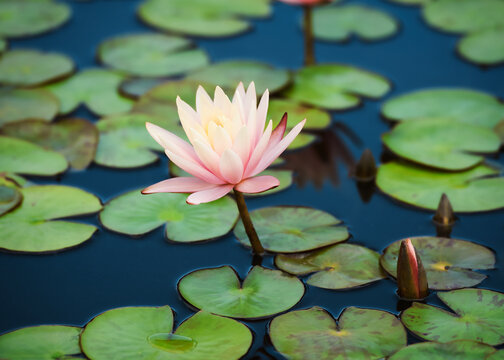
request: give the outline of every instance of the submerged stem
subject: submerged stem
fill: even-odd
[[[304,58],[305,65],[315,65],[314,46],[313,34],[312,11],[312,7],[308,5],[305,5],[303,10],[304,14],[303,25],[304,36],[305,50],[305,60]]]
[[[259,255],[264,254],[264,249],[255,230],[248,211],[243,194],[235,189],[234,191],[236,200],[240,215],[242,221],[246,232],[251,244],[254,254]]]

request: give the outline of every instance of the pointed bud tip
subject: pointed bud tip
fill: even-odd
[[[397,277],[398,293],[401,298],[413,300],[414,299],[424,299],[428,294],[428,287],[426,273],[421,261],[410,239],[409,238],[402,241],[400,246],[397,264]]]
[[[362,181],[370,181],[374,179],[376,175],[377,171],[376,164],[374,157],[370,149],[365,149],[362,154],[355,168],[355,176],[357,180]]]
[[[440,199],[439,205],[433,218],[434,222],[438,224],[447,226],[448,225],[452,225],[456,220],[452,206],[450,201],[447,195],[443,193]]]

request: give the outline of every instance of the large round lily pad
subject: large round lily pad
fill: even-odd
[[[438,297],[454,312],[447,311],[437,307],[416,302],[401,314],[401,320],[408,329],[416,335],[427,340],[441,342],[448,342],[454,340],[473,340],[495,346],[504,343],[504,293],[481,289],[461,289],[438,293]]]
[[[304,275],[311,274],[307,281],[307,283],[313,286],[330,289],[346,289],[364,285],[385,278],[384,274],[380,267],[379,260],[379,254],[367,248],[361,246],[350,244],[338,244],[312,252],[299,254],[285,255],[277,255],[275,259],[275,265],[282,270],[295,275]]]
[[[388,359],[391,360],[444,360],[448,359],[453,360],[476,360],[487,359],[486,356],[495,353],[495,349],[489,345],[478,342],[466,340],[458,340],[446,343],[429,342],[414,344],[403,348]]]
[[[344,310],[336,323],[332,316],[324,310],[318,307],[313,307],[306,310],[293,311],[276,317],[270,324],[270,336],[273,344],[277,351],[292,360],[323,360],[346,359],[377,359],[387,357],[406,345],[406,331],[395,316],[385,311],[353,307],[349,307]]]
[[[20,86],[34,86],[63,78],[71,74],[74,69],[74,64],[72,60],[63,55],[55,53],[45,53],[34,50],[11,50],[2,55],[0,59],[0,83],[7,85]]]
[[[323,129],[328,127],[331,122],[331,117],[329,113],[323,110],[302,105],[290,100],[282,99],[273,99],[269,102],[267,119],[273,119],[273,127],[275,127],[281,120],[286,111],[288,115],[287,124],[287,128],[291,129],[301,121],[305,119],[307,120],[303,128],[304,130],[313,129]]]
[[[493,269],[495,264],[495,257],[492,251],[485,247],[468,241],[448,238],[434,237],[413,237],[411,240],[421,260],[426,271],[429,288],[437,290],[448,290],[474,286],[483,281],[487,276],[477,272],[473,270],[482,270]],[[381,265],[393,277],[397,276],[396,268],[400,245],[402,240],[393,243],[386,248],[380,260]]]
[[[43,325],[39,326],[27,327],[0,335],[0,358],[11,360],[43,360],[70,359],[70,355],[77,355],[81,353],[79,342],[80,335],[82,328],[58,325]]]
[[[111,200],[100,214],[100,220],[105,227],[114,231],[131,235],[139,235],[144,234],[164,225],[167,238],[177,242],[191,242],[211,239],[224,235],[229,232],[235,223],[238,216],[238,211],[235,202],[229,197],[224,197],[212,202],[195,206],[186,204],[187,194],[167,193],[162,193],[142,195],[139,190],[134,190]]]
[[[82,350],[90,360],[206,360],[211,359],[232,360],[237,359],[246,354],[252,342],[252,334],[246,326],[237,321],[203,312],[199,312],[186,320],[173,333],[173,311],[168,305],[161,307],[127,307],[110,310],[96,317],[88,323],[83,332],[81,338]]]
[[[280,206],[276,207],[268,207],[252,211],[250,215],[253,223],[264,249],[271,252],[290,253],[302,252],[345,241],[349,236],[346,226],[341,226],[341,221],[330,214],[320,210],[304,207],[297,207]],[[246,246],[251,246],[241,221],[241,219],[237,224],[234,230],[234,234],[241,243]]]
[[[59,109],[59,102],[57,98],[49,92],[42,89],[13,89],[9,90],[0,90],[0,127],[7,123],[31,119],[39,119],[47,121],[51,121],[56,115]]]
[[[494,210],[504,207],[504,177],[499,177],[499,171],[487,165],[480,165],[466,171],[453,173],[431,170],[410,164],[398,162],[390,162],[379,167],[376,183],[383,192],[396,199],[415,206],[432,210],[436,210],[442,194],[446,192],[455,212],[474,212]]]
[[[502,40],[504,37],[504,23],[502,28],[490,29],[470,34],[461,39],[457,45],[458,51],[463,57],[472,62],[485,65],[495,65],[504,62],[504,43]]]
[[[57,220],[62,218],[95,213],[101,209],[101,204],[99,199],[93,195],[77,188],[57,185],[45,185],[43,186],[32,186],[20,189],[24,199],[20,206],[0,218],[0,248],[12,251],[23,252],[51,252],[68,249],[80,244],[89,239],[96,230],[95,226],[80,223]]]
[[[110,39],[101,44],[98,50],[99,59],[105,64],[115,68],[137,76],[157,77],[177,75],[202,67],[208,64],[208,58],[206,54],[203,50],[191,48],[192,42],[185,38],[154,33],[128,35]]]
[[[399,26],[397,21],[393,17],[382,11],[365,6],[357,5],[348,5],[344,6],[327,6],[316,8],[313,12],[313,33],[316,38],[328,41],[343,41],[348,39],[353,34],[367,41],[377,41],[389,37],[397,32]]]
[[[62,3],[54,1],[31,1],[9,0],[4,0],[0,2],[0,19],[3,19],[0,23],[0,36],[9,37],[20,37],[40,34],[58,27],[64,23],[70,18],[71,12],[70,7]]]
[[[475,166],[483,161],[484,157],[478,154],[498,152],[500,147],[500,140],[498,136],[492,129],[480,126],[462,123],[451,119],[429,119],[420,121],[411,121],[400,123],[389,132],[382,136],[383,143],[397,155],[420,164],[451,171],[462,170]]]
[[[422,120],[430,118],[450,118],[465,123],[484,126],[492,128],[501,120],[504,118],[504,104],[492,95],[486,93],[468,89],[446,88],[439,88],[437,89],[431,89],[421,90],[401,95],[390,100],[385,103],[382,109],[382,114],[390,120],[399,121]]]
[[[305,291],[303,283],[295,277],[287,275],[280,271],[256,266],[252,268],[242,284],[234,269],[228,266],[197,270],[186,275],[179,281],[178,288],[180,295],[190,304],[196,308],[216,314],[235,318],[250,319],[264,318],[288,310],[301,300]]]
[[[290,98],[303,103],[332,110],[345,109],[354,107],[360,104],[361,100],[359,96],[372,98],[376,99],[381,97],[389,91],[391,86],[387,79],[379,75],[346,65],[334,64],[325,64],[305,67],[298,71],[295,76],[293,85],[286,90],[285,95]]]

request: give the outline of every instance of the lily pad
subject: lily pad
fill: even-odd
[[[7,40],[0,38],[0,54],[7,50],[8,46]]]
[[[449,198],[455,212],[475,212],[495,210],[504,207],[504,177],[499,177],[499,171],[487,165],[480,165],[466,171],[454,173],[430,170],[410,164],[398,162],[390,162],[379,167],[376,182],[379,188],[388,195],[403,202],[419,207],[432,210],[436,210],[442,194],[446,193]]]
[[[428,119],[420,121],[409,121],[398,124],[392,131],[383,135],[382,139],[385,145],[397,155],[420,164],[444,170],[454,171],[467,169],[480,163],[484,160],[483,156],[477,154],[498,152],[500,147],[500,140],[498,136],[492,129],[475,125],[466,124],[450,119]]]
[[[388,359],[391,360],[443,360],[447,359],[454,360],[474,360],[487,359],[486,356],[495,352],[494,348],[488,345],[478,342],[466,340],[451,341],[453,342],[444,343],[428,342],[414,344],[401,349]]]
[[[474,286],[486,279],[486,275],[473,271],[475,270],[482,270],[493,269],[495,264],[495,257],[492,251],[485,247],[468,241],[447,238],[435,237],[413,237],[411,240],[418,254],[421,259],[426,272],[429,288],[436,290],[449,290]],[[380,260],[382,267],[393,277],[397,276],[396,268],[398,255],[400,246],[402,239],[393,243],[386,248]]]
[[[423,5],[433,0],[387,0],[393,2],[405,5]]]
[[[0,158],[0,171],[10,172],[29,175],[34,175],[49,176],[58,174],[65,171],[68,166],[67,162],[63,156],[56,152],[50,150],[46,150],[39,146],[24,140],[4,136],[0,136],[0,152],[2,155]]]
[[[320,210],[306,207],[297,207],[279,206],[259,209],[251,212],[251,218],[260,240],[265,250],[272,252],[289,253],[302,252],[345,241],[349,236],[346,226],[341,226],[341,221],[330,214]],[[247,236],[241,220],[237,224],[234,230],[234,234],[243,245],[250,247],[250,243]]]
[[[96,230],[96,227],[91,225],[58,220],[53,222],[52,220],[61,218],[94,213],[101,209],[101,203],[97,197],[78,188],[56,185],[46,185],[42,186],[32,186],[20,189],[24,199],[21,205],[14,210],[0,217],[0,248],[18,252],[51,252],[63,250],[79,245],[89,239]]]
[[[270,327],[270,337],[275,349],[291,360],[322,360],[345,359],[375,359],[387,357],[406,345],[406,331],[395,316],[387,312],[378,310],[353,307],[349,307],[344,310],[336,322],[330,314],[318,307],[313,307],[305,310],[293,311],[279,316],[272,320]]]
[[[191,48],[193,43],[185,38],[154,33],[148,34],[140,34],[123,36],[110,39],[101,44],[98,50],[99,59],[105,64],[133,75],[151,77],[157,77],[177,75],[202,67],[208,64],[208,58],[206,54],[203,50]]]
[[[0,336],[0,358],[12,360],[27,360],[32,359],[43,360],[70,359],[66,356],[81,354],[79,343],[80,334],[82,329],[77,327],[57,325],[42,325],[40,326],[26,327],[4,334]]]
[[[316,251],[307,253],[287,255],[277,255],[275,259],[275,265],[282,270],[288,273],[296,275],[304,275],[311,274],[307,281],[307,284],[318,287],[329,289],[346,289],[366,285],[386,277],[380,267],[379,260],[379,254],[367,248],[361,246],[350,244],[338,244]]]
[[[142,195],[138,189],[122,195],[107,203],[104,210],[100,213],[100,220],[107,229],[121,233],[132,235],[139,235],[147,233],[165,224],[166,237],[170,240],[178,242],[193,242],[217,238],[229,232],[235,223],[238,216],[238,211],[235,202],[228,196],[212,202],[195,206],[186,204],[187,194],[167,193],[162,193]]]
[[[461,289],[447,292],[438,293],[439,299],[454,311],[450,312],[437,307],[416,302],[401,314],[401,320],[406,327],[417,336],[431,341],[444,342],[455,340],[473,340],[495,346],[504,343],[504,293],[481,289]]]
[[[74,64],[72,60],[65,56],[57,53],[45,53],[34,50],[12,50],[3,54],[0,60],[0,83],[7,85],[20,86],[34,86],[57,80],[69,76],[74,70]]]
[[[337,110],[351,108],[359,105],[361,102],[360,96],[376,99],[382,97],[390,90],[391,86],[387,79],[379,75],[346,65],[334,64],[325,64],[305,67],[298,71],[295,76],[293,85],[286,90],[285,94],[287,97],[306,104],[328,109],[333,110]]]
[[[504,23],[502,28],[490,29],[478,32],[472,33],[464,37],[457,45],[458,50],[461,55],[468,60],[475,63],[485,65],[495,65],[504,62],[504,43],[502,40],[504,37]]]
[[[354,34],[364,40],[371,41],[381,40],[391,36],[396,33],[399,27],[398,23],[393,17],[382,11],[365,6],[357,5],[347,5],[345,6],[328,6],[317,8],[313,11],[313,33],[316,38],[328,41],[343,41],[348,39]]]
[[[264,63],[249,61],[226,61],[211,65],[188,75],[186,79],[213,85],[214,87],[218,85],[225,89],[235,89],[240,81],[246,85],[253,81],[255,84],[257,93],[263,93],[267,88],[270,93],[275,93],[287,85],[290,80],[289,74],[286,70],[274,68]]]
[[[166,121],[168,125],[166,129],[179,134],[184,138],[187,138],[180,123],[177,108],[171,104],[167,102],[158,101],[146,96],[142,96],[133,106],[130,113],[141,114],[156,117],[162,119]]]
[[[267,119],[273,119],[273,127],[275,127],[281,120],[285,112],[288,112],[287,128],[291,129],[301,121],[305,119],[307,120],[303,129],[307,130],[311,129],[316,130],[327,128],[331,122],[331,117],[329,113],[323,110],[302,105],[290,100],[280,99],[274,99],[269,102]]]
[[[173,106],[176,110],[176,98],[178,96],[188,104],[194,108],[195,108],[195,95],[198,88],[201,84],[210,94],[215,89],[215,85],[213,87],[195,80],[181,79],[183,80],[178,80],[168,81],[160,85],[153,88],[147,92],[140,98],[140,102],[145,101],[155,101],[163,104],[167,106]]]
[[[450,118],[468,124],[485,126],[492,128],[504,117],[504,104],[492,95],[482,92],[467,89],[445,88],[421,90],[405,94],[394,98],[386,102],[382,109],[382,114],[389,119],[395,121],[401,121],[422,120],[430,118]]]
[[[59,27],[69,19],[71,15],[70,7],[65,4],[53,1],[30,1],[8,0],[4,0],[0,2],[0,17],[2,20],[0,24],[0,36],[9,37],[21,37],[35,35],[43,33]]]
[[[234,269],[228,266],[197,270],[182,277],[178,284],[178,290],[181,296],[190,304],[199,309],[219,315],[235,318],[248,319],[266,318],[289,309],[299,302],[303,296],[305,291],[303,283],[295,277],[287,275],[280,271],[256,266],[252,268],[242,283]]]
[[[287,148],[287,150],[294,150],[302,148],[307,146],[311,144],[317,140],[319,138],[315,135],[310,133],[305,132],[301,132]]]
[[[504,360],[504,350],[498,350],[485,358],[485,360]]]
[[[39,119],[47,121],[51,121],[57,114],[59,109],[59,102],[57,98],[49,92],[41,89],[13,89],[9,90],[0,90],[0,127],[7,123],[31,119]]]
[[[75,118],[69,118],[51,124],[41,120],[30,120],[6,125],[0,130],[3,134],[32,142],[46,149],[53,150],[63,155],[74,169],[80,170],[85,168],[91,163],[94,158],[98,141],[98,132],[94,124],[85,119]]]
[[[20,191],[14,186],[10,186],[2,184],[0,186],[0,216],[12,210],[22,202],[23,197]]]
[[[127,79],[122,82],[119,89],[121,93],[126,96],[131,98],[136,99],[143,95],[153,88],[167,81],[166,79],[152,78],[133,78],[131,79]]]
[[[173,333],[173,311],[168,305],[161,307],[127,307],[110,310],[96,317],[88,323],[83,332],[81,338],[82,350],[88,358],[95,360],[202,360],[214,359],[229,360],[237,359],[246,354],[252,343],[252,335],[248,327],[237,321],[203,312],[199,312],[187,319]]]

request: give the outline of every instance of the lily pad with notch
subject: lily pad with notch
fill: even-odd
[[[20,191],[16,185],[12,182],[8,180],[4,177],[0,177],[0,216],[12,210],[21,204],[23,197]]]
[[[489,345],[474,341],[466,340],[458,340],[446,343],[428,342],[414,344],[403,348],[388,359],[393,360],[443,360],[447,359],[454,360],[474,360],[489,359],[485,356],[495,353],[495,349]]]
[[[47,91],[42,89],[10,89],[8,90],[0,90],[0,127],[5,124],[30,119],[36,119],[50,121],[56,116],[59,110],[59,101],[54,95]]]
[[[504,37],[504,22],[501,28],[494,28],[469,34],[460,40],[457,45],[458,52],[466,59],[477,64],[488,65],[496,65],[502,63],[504,60],[504,43],[502,40]]]

